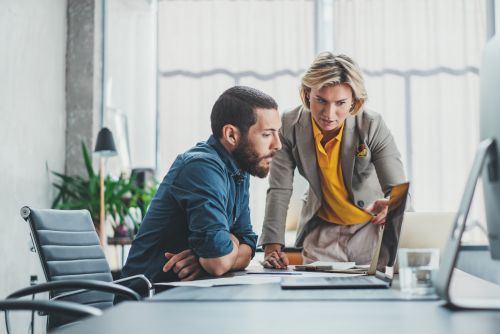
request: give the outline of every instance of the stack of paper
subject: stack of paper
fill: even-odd
[[[328,272],[349,273],[362,273],[367,272],[368,266],[356,266],[355,262],[335,262],[317,261],[312,263],[303,265],[296,265],[294,270],[301,271],[319,271]]]

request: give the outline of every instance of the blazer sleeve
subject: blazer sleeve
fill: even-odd
[[[291,144],[286,138],[284,127],[280,131],[280,138],[282,145],[282,149],[277,152],[272,161],[271,166],[269,180],[269,187],[267,191],[265,213],[262,232],[259,242],[260,246],[267,244],[274,243],[285,244],[285,236],[286,220],[288,208],[293,189],[293,180],[296,163],[293,157]]]
[[[370,130],[372,133],[367,137],[372,138],[372,143],[369,145],[372,153],[372,162],[375,168],[380,185],[385,196],[389,194],[392,186],[406,181],[406,177],[404,172],[404,168],[401,160],[401,156],[394,139],[390,131],[380,115],[377,119],[373,120],[373,125]]]

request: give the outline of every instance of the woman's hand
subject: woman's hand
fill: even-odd
[[[262,264],[265,268],[286,269],[289,264],[289,261],[285,253],[281,251],[281,244],[268,244],[264,246],[265,256],[264,260]]]
[[[385,199],[380,199],[367,206],[364,210],[366,212],[372,215],[371,223],[379,225],[384,224],[386,220],[388,209],[389,200],[384,198]]]

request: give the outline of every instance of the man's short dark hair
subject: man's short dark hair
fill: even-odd
[[[256,108],[271,109],[278,109],[276,101],[268,95],[254,88],[243,86],[234,86],[223,93],[216,101],[212,109],[211,118],[211,126],[213,135],[217,138],[221,138],[223,125],[230,124],[236,126],[244,136],[247,134],[249,128],[257,122],[257,117],[255,111]]]

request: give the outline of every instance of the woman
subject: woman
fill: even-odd
[[[266,204],[266,212],[260,244],[264,246],[265,254],[264,267],[285,268],[289,263],[285,254],[281,251],[284,241],[286,215],[292,191],[294,168],[310,183],[301,212],[297,234],[296,246],[302,246],[304,263],[319,261],[353,261],[359,264],[369,264],[378,238],[378,225],[386,222],[388,200],[383,197],[388,195],[392,186],[406,181],[399,152],[390,132],[379,114],[364,109],[367,95],[360,69],[349,57],[326,52],[318,55],[303,77],[300,92],[303,105],[283,114],[280,135],[283,147],[272,160]],[[387,247],[382,247],[380,256],[388,262],[392,256]],[[398,229],[392,229],[392,238],[398,238]]]

